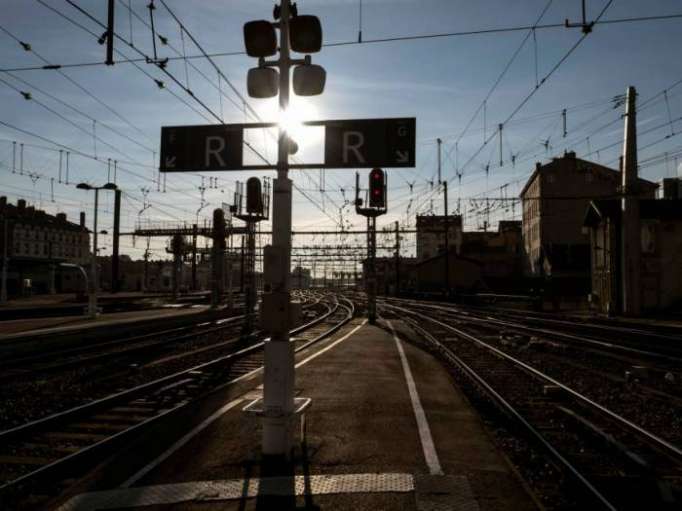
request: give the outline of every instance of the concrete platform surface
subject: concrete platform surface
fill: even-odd
[[[38,318],[30,318],[0,321],[0,341],[15,339],[25,336],[31,336],[40,334],[57,333],[129,323],[145,320],[149,320],[200,313],[209,310],[211,306],[203,305],[178,304],[155,309],[119,312],[105,313],[101,314],[95,319],[84,316],[61,316]]]
[[[289,473],[273,472],[260,456],[260,426],[258,420],[241,412],[244,405],[262,394],[259,378],[253,378],[251,386],[224,396],[222,408],[208,417],[197,417],[194,425],[184,424],[185,435],[152,459],[145,459],[146,466],[102,491],[78,494],[59,508],[64,511],[91,509],[197,510],[268,509],[380,509],[520,511],[538,508],[490,439],[481,420],[436,358],[397,338],[389,322],[373,327],[357,319],[330,339],[297,356],[296,395],[312,398],[312,405],[306,412],[307,441],[298,447]]]

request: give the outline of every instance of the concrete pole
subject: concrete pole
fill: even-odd
[[[98,221],[98,197],[99,189],[95,188],[93,224],[93,250],[91,262],[91,269],[90,288],[88,313],[91,318],[97,318],[97,293],[98,287],[97,264],[98,231],[97,223]]]
[[[275,302],[280,302],[284,306],[279,310],[275,307],[263,312],[278,326],[272,329],[270,341],[265,343],[264,380],[264,407],[262,447],[262,454],[289,457],[293,443],[294,384],[295,380],[294,361],[294,348],[289,338],[290,308],[290,267],[291,245],[292,183],[288,176],[289,166],[289,137],[281,124],[278,135],[278,149],[277,176],[273,184],[273,226],[272,243],[274,251],[278,256],[279,262],[264,260],[266,267],[276,263],[277,268],[266,268],[266,272],[272,276],[273,282],[268,283]],[[290,47],[289,34],[290,0],[281,0],[280,11],[279,100],[280,113],[285,112],[289,105],[290,83]]]
[[[197,245],[198,229],[198,225],[195,223],[192,228],[192,258],[191,262],[192,280],[191,287],[192,291],[196,291],[198,289],[197,282]]]
[[[224,213],[221,208],[216,208],[213,213],[212,252],[212,302],[211,300],[212,308],[216,308],[219,304],[222,296],[222,292],[224,277],[225,224]],[[196,274],[193,270],[193,279]],[[195,247],[193,243],[193,251]]]
[[[444,268],[444,280],[446,295],[449,296],[450,292],[450,282],[449,275],[450,271],[449,266],[449,228],[448,205],[448,185],[447,181],[443,181],[444,207],[444,223],[445,233],[444,238],[445,248],[444,257],[445,255]]]
[[[234,306],[233,293],[233,264],[232,251],[226,258],[227,284],[228,288],[227,295],[227,303],[228,311],[232,312]]]
[[[395,245],[396,249],[395,254],[395,296],[399,296],[400,292],[400,241],[399,222],[395,220]]]
[[[622,202],[622,214],[621,237],[622,241],[621,260],[622,292],[622,304],[624,316],[638,316],[641,312],[641,233],[637,175],[636,101],[636,91],[634,87],[629,86],[626,94],[625,135],[623,147],[622,182],[623,197]]]
[[[111,269],[111,293],[117,293],[120,289],[119,262],[119,249],[120,227],[121,190],[116,189],[114,197],[114,218],[113,233]]]
[[[376,269],[376,217],[372,216],[367,216],[368,230],[368,241],[367,282],[368,308],[368,322],[373,325],[376,323],[376,290],[377,286]]]
[[[8,238],[9,240],[8,234],[9,222],[5,217],[3,224],[3,259],[1,280],[0,295],[0,303],[6,303],[8,299],[7,285],[8,271]]]
[[[441,158],[442,150],[441,152],[442,146],[442,140],[439,138],[437,138],[437,167],[438,183],[440,184],[442,180],[441,178],[441,174],[442,164]]]

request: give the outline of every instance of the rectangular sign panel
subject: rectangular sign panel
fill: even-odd
[[[290,163],[290,169],[400,167],[415,167],[416,118],[391,118],[386,119],[330,120],[304,122],[305,126],[323,126],[325,131],[324,163]],[[275,164],[243,165],[243,133],[245,129],[275,128],[276,123],[253,123],[249,124],[209,125],[161,127],[161,156],[159,170],[163,172],[237,170],[273,170],[277,168]]]
[[[355,120],[321,121],[320,124],[324,124],[326,141],[324,153],[325,157],[324,167],[329,168],[390,167],[415,167],[416,118],[395,118],[393,119],[371,119]]]
[[[191,126],[161,127],[161,156],[159,170],[163,172],[193,171],[242,170],[243,148],[243,125],[201,125]]]

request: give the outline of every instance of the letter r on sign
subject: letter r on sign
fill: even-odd
[[[343,146],[342,151],[343,157],[343,164],[349,164],[349,152],[353,152],[357,161],[353,163],[364,164],[365,160],[359,149],[364,146],[364,136],[362,132],[356,131],[344,131],[343,136]]]
[[[225,167],[226,164],[221,155],[221,153],[225,148],[226,143],[224,138],[220,136],[207,136],[205,146],[205,167],[211,167],[211,159],[215,158],[219,167]]]

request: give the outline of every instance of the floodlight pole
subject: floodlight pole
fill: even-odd
[[[262,448],[263,454],[288,457],[291,452],[293,436],[294,386],[295,375],[294,364],[294,347],[289,338],[290,308],[290,275],[292,199],[292,183],[288,176],[289,166],[289,140],[285,128],[280,123],[278,137],[278,150],[277,177],[274,181],[273,192],[273,228],[272,242],[275,252],[281,257],[277,263],[265,259],[265,265],[275,265],[272,274],[272,293],[281,299],[282,309],[265,311],[265,314],[281,314],[281,321],[272,322],[279,324],[271,332],[271,338],[265,345],[264,406]],[[280,43],[280,52],[278,64],[279,74],[279,108],[282,113],[288,108],[290,91],[290,70],[291,66],[289,32],[290,0],[281,0],[279,25]],[[266,275],[270,269],[266,268]]]
[[[91,271],[90,286],[88,311],[90,318],[97,318],[97,296],[98,286],[97,263],[98,230],[97,226],[98,218],[98,199],[99,187],[94,188],[95,193],[94,200],[93,231],[93,252],[91,260]]]

